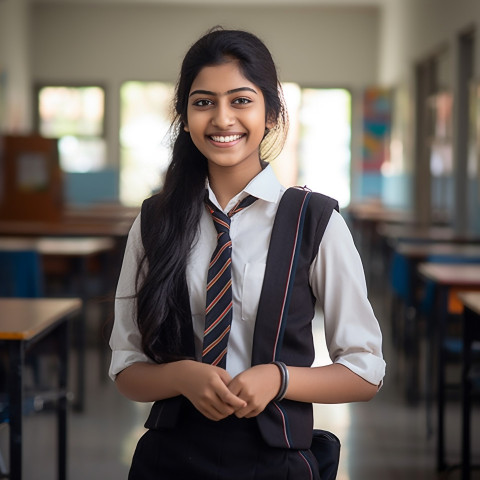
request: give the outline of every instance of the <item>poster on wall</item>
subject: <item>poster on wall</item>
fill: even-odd
[[[389,146],[391,130],[392,104],[392,97],[391,90],[379,87],[370,87],[364,90],[363,99],[363,129],[362,152],[362,170],[379,173],[384,162],[388,161],[389,155]]]
[[[412,123],[410,99],[409,91],[407,85],[400,85],[392,90],[392,101],[391,126],[388,161],[385,161],[382,168],[382,172],[391,175],[399,175],[404,174],[410,169],[411,171],[411,165],[407,164],[407,156],[406,152],[410,152],[410,127]]]

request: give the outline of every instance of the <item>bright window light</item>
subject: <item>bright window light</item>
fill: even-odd
[[[38,96],[38,128],[41,135],[48,138],[58,138],[60,163],[63,170],[69,172],[85,172],[99,170],[106,166],[106,147],[104,138],[104,120],[105,98],[104,90],[97,86],[45,86],[39,89]]]
[[[120,167],[120,199],[123,204],[134,206],[138,205],[154,192],[161,188],[163,179],[170,157],[170,144],[168,135],[171,122],[171,108],[174,88],[173,84],[158,82],[137,82],[131,81],[123,84],[121,88]]]
[[[279,160],[278,165],[274,166],[278,171],[278,175],[285,186],[298,185],[305,185],[311,189],[333,197],[339,201],[340,206],[347,206],[350,201],[351,130],[351,93],[344,89],[324,89],[302,88],[296,84],[289,83],[283,85],[284,92],[290,119],[289,133],[284,151],[274,164]]]

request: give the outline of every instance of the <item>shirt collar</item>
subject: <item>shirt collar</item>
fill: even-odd
[[[283,188],[276,177],[271,165],[268,165],[250,181],[245,188],[229,201],[225,209],[225,212],[230,210],[237,202],[249,195],[253,195],[259,199],[272,203],[278,202],[280,198]],[[211,188],[207,178],[206,188],[207,187],[209,198],[218,208],[220,208],[214,193]]]

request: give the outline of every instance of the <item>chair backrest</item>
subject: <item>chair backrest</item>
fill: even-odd
[[[5,297],[14,297],[33,298],[43,296],[43,279],[41,261],[40,255],[35,251],[9,251],[0,251],[0,296]]]
[[[411,267],[407,258],[400,253],[394,251],[390,268],[390,285],[395,295],[409,305],[411,304],[412,297],[411,274]]]

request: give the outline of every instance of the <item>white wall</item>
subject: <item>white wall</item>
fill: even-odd
[[[440,48],[447,47],[450,51],[452,58],[451,64],[454,65],[456,39],[465,29],[475,27],[478,35],[478,27],[480,23],[480,2],[476,0],[386,0],[386,5],[382,17],[380,38],[381,46],[379,62],[379,81],[388,85],[396,85],[408,82],[411,77],[413,65],[435,52]],[[480,77],[480,52],[477,48],[476,73]],[[452,67],[449,82],[453,84],[454,69]]]
[[[0,4],[0,100],[0,130],[11,133],[24,133],[29,131],[32,126],[31,103],[32,99],[31,88],[30,63],[30,21],[28,0],[2,0]]]
[[[247,29],[259,35],[271,50],[278,67],[282,81],[294,81],[306,86],[343,86],[355,89],[376,83],[378,72],[379,10],[375,8],[355,8],[351,9],[308,7],[232,7],[118,6],[42,4],[33,5],[32,18],[33,59],[32,74],[34,82],[97,82],[106,86],[108,98],[107,125],[107,139],[109,146],[109,163],[116,166],[118,155],[118,127],[119,109],[118,92],[122,82],[128,80],[147,80],[176,81],[183,54],[191,44],[210,27],[221,23],[224,27]]]
[[[331,8],[293,7],[269,8],[140,6],[106,6],[78,5],[66,6],[37,4],[33,10],[33,37],[34,41],[33,72],[34,79],[125,79],[132,78],[176,80],[180,62],[188,46],[203,32],[215,24],[251,30],[265,40],[280,67],[282,79],[313,85],[348,84],[352,86],[364,86],[376,81],[377,75],[378,37],[378,10],[371,8],[347,10]]]

